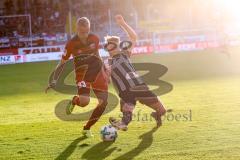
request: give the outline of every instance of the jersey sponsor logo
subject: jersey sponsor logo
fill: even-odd
[[[77,84],[79,88],[86,88],[87,86],[85,81],[79,81],[81,82],[77,82],[79,83]]]
[[[135,78],[139,78],[140,76],[135,72],[130,72],[126,74],[125,78],[128,80]]]
[[[92,43],[88,46],[92,49],[95,49],[96,47],[95,43]]]

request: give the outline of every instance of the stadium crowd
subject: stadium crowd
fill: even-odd
[[[102,38],[106,35],[111,34],[117,35],[121,37],[125,36],[114,23],[110,22],[116,13],[121,13],[127,20],[133,28],[137,31],[139,40],[139,45],[149,45],[154,42],[152,40],[154,36],[156,39],[155,43],[160,44],[179,43],[186,42],[203,41],[207,39],[214,39],[213,31],[207,32],[197,31],[193,33],[189,32],[188,33],[184,32],[180,33],[176,32],[164,33],[155,33],[149,27],[153,27],[153,25],[147,23],[147,28],[141,27],[137,24],[141,21],[151,21],[153,17],[156,19],[166,19],[165,16],[176,12],[175,16],[179,15],[183,18],[189,18],[189,12],[185,15],[181,10],[173,12],[170,7],[168,11],[165,9],[158,12],[151,3],[156,4],[157,8],[165,5],[162,3],[157,7],[158,1],[154,0],[149,0],[149,5],[146,7],[145,1],[141,0],[130,0],[132,1],[124,0],[120,1],[104,0],[69,0],[71,1],[63,0],[4,0],[3,5],[0,9],[0,48],[8,48],[15,45],[16,44],[22,44],[18,47],[26,47],[30,45],[26,41],[31,39],[31,46],[64,44],[70,36],[69,11],[71,11],[72,21],[72,26],[75,26],[75,22],[76,18],[84,16],[88,17],[91,22],[91,30]],[[174,24],[178,21],[173,21],[171,25],[175,27],[185,28],[195,24],[183,23],[187,26],[182,27],[182,19],[180,24]],[[31,22],[29,19],[27,15],[31,15]],[[32,43],[33,39],[37,42]],[[156,25],[160,28],[165,26],[160,26]],[[171,28],[169,30],[173,30],[176,28]],[[142,10],[146,10],[146,12],[142,12]],[[122,8],[121,6],[126,6]],[[74,32],[74,27],[72,29]],[[14,45],[10,43],[13,42]]]

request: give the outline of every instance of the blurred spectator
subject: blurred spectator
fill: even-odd
[[[11,0],[5,0],[4,4],[6,11],[7,16],[8,15],[13,14],[14,10],[14,8],[13,1]]]

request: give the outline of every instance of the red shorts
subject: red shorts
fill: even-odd
[[[75,83],[77,83],[78,91],[78,95],[84,95],[89,96],[90,94],[90,89],[93,89],[94,92],[98,91],[103,92],[107,92],[108,90],[108,85],[109,79],[103,68],[102,69],[98,74],[94,82],[87,82],[83,80],[81,81],[79,80]]]

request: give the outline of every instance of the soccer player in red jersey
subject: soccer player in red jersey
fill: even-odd
[[[83,134],[88,137],[92,137],[93,135],[90,130],[91,126],[95,124],[103,113],[107,105],[108,91],[107,93],[108,87],[108,77],[105,72],[103,63],[99,55],[98,49],[99,47],[99,38],[94,34],[90,33],[90,22],[87,17],[82,17],[77,20],[77,34],[66,43],[65,52],[62,56],[61,62],[58,66],[62,65],[72,56],[74,59],[75,78],[78,89],[78,95],[74,96],[70,103],[68,104],[67,109],[67,114],[71,114],[73,110],[74,106],[84,107],[88,105],[90,101],[90,92],[91,88],[92,88],[98,100],[98,104],[94,110],[90,118],[86,124],[83,128]]]

